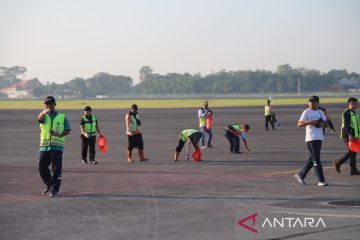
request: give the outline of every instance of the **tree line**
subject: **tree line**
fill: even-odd
[[[338,84],[341,79],[358,79],[360,84],[360,76],[357,72],[349,73],[345,70],[331,70],[325,73],[314,69],[294,68],[290,64],[279,65],[276,71],[258,70],[249,70],[229,71],[223,70],[203,76],[199,73],[194,74],[186,73],[171,73],[163,74],[155,73],[153,69],[149,66],[143,66],[139,71],[139,75],[140,83],[135,85],[131,77],[120,75],[114,75],[103,72],[97,73],[93,77],[86,79],[79,77],[74,78],[63,84],[52,83],[50,84],[43,84],[37,79],[31,79],[28,85],[35,97],[42,97],[48,94],[60,96],[66,96],[82,98],[93,97],[97,95],[106,95],[110,97],[121,97],[121,95],[166,95],[219,94],[223,95],[230,94],[275,93],[296,93],[300,88],[302,92],[311,92],[318,91],[322,92],[331,91],[332,87]],[[10,68],[0,67],[0,89],[21,81],[16,77],[26,72],[26,68],[22,67],[14,67]]]

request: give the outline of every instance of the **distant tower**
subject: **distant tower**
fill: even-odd
[[[301,79],[302,78],[298,77],[298,82],[297,83],[298,87],[297,94],[300,95],[301,95]]]

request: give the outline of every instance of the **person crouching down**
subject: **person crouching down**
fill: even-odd
[[[126,134],[128,137],[128,152],[127,159],[128,157],[128,162],[133,162],[132,155],[132,151],[134,148],[138,148],[138,151],[139,161],[146,161],[150,159],[144,157],[144,145],[142,135],[140,128],[141,122],[138,115],[138,108],[136,104],[133,104],[128,114],[127,113],[125,117],[126,127]]]
[[[178,145],[175,150],[174,160],[176,163],[179,159],[180,152],[181,152],[185,144],[193,144],[195,151],[200,151],[199,146],[198,144],[202,136],[202,134],[200,131],[193,129],[186,129],[188,130],[183,130],[180,135],[180,137]],[[189,158],[189,149],[187,149],[187,154],[186,159],[188,162]]]
[[[246,139],[247,133],[250,129],[250,126],[246,124],[242,128],[239,123],[235,123],[237,124],[229,125],[225,130],[225,136],[228,140],[230,145],[230,152],[233,154],[240,154],[240,139],[239,137],[240,135],[243,142],[243,144],[247,152],[251,151],[250,150],[247,145],[247,143]]]

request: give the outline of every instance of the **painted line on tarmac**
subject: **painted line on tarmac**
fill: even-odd
[[[88,194],[99,193],[110,192],[118,190],[132,190],[137,188],[140,186],[130,186],[132,187],[120,188],[106,188],[96,189],[88,191],[82,192],[69,193],[61,194],[60,196],[64,197],[79,196]],[[263,177],[270,177],[277,176],[286,175],[299,172],[299,170],[291,170],[289,171],[273,172],[254,175],[252,175],[237,177],[237,181],[244,180],[244,181],[249,180],[254,180],[259,179]],[[9,203],[28,201],[34,201],[48,199],[47,195],[37,196],[32,195],[29,195],[25,196],[14,196],[13,199],[0,199],[0,204]],[[328,166],[322,168],[326,169],[331,169],[334,167],[332,166]],[[206,179],[202,181],[209,183],[208,179]],[[184,186],[184,182],[179,185]],[[195,184],[192,182],[188,184]],[[163,185],[158,185],[161,186]]]

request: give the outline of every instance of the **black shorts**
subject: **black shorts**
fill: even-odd
[[[129,136],[128,134],[128,150],[133,150],[134,148],[138,148],[139,150],[143,150],[144,147],[143,140],[141,132],[140,134],[134,134],[133,136]]]

